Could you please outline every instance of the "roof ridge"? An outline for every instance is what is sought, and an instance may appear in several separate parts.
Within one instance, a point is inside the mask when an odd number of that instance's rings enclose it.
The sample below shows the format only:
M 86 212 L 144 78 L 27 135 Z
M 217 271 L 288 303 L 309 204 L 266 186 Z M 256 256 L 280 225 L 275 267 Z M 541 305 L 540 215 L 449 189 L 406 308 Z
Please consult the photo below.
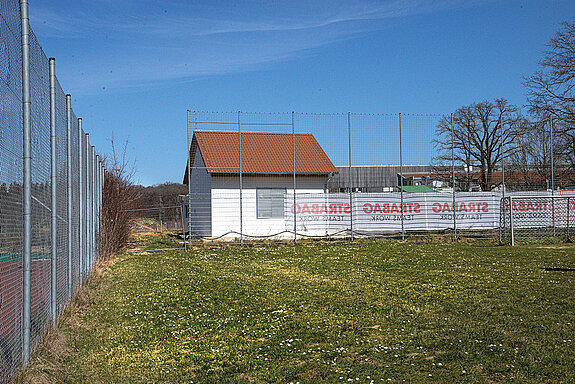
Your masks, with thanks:
M 313 134 L 308 132 L 297 132 L 293 133 L 289 132 L 261 132 L 241 131 L 242 135 L 248 134 L 269 135 L 289 135 L 291 136 L 292 134 L 299 135 L 313 136 Z M 200 130 L 196 130 L 192 132 L 195 133 L 207 133 L 230 134 L 237 134 L 240 132 L 234 131 L 222 131 Z

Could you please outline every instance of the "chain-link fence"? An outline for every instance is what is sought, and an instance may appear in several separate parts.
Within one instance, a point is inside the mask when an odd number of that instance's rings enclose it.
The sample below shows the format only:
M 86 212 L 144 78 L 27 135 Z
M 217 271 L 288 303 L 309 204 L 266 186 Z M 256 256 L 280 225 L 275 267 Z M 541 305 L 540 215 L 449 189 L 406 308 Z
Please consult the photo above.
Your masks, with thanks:
M 81 123 L 72 110 L 70 95 L 65 95 L 55 75 L 55 61 L 46 57 L 36 37 L 28 25 L 28 7 L 26 1 L 0 0 L 0 382 L 9 382 L 19 367 L 26 364 L 48 326 L 54 324 L 75 290 L 87 277 L 97 258 L 97 239 L 104 169 L 101 160 L 91 145 Z
M 514 245 L 518 243 L 524 244 L 533 243 L 571 241 L 574 216 L 572 212 L 575 210 L 575 196 L 524 196 L 518 195 L 505 197 L 501 201 L 501 225 L 500 230 L 502 243 Z
M 122 212 L 130 212 L 133 217 L 132 222 L 133 230 L 137 232 L 149 232 L 149 231 L 161 233 L 168 232 L 182 234 L 183 226 L 182 206 L 164 206 L 160 204 L 156 207 L 141 208 L 130 210 L 126 210 Z
M 191 238 L 220 239 L 303 238 L 377 236 L 405 236 L 415 234 L 457 234 L 462 231 L 496 236 L 500 225 L 500 199 L 508 195 L 531 193 L 539 194 L 570 193 L 569 178 L 557 178 L 559 167 L 568 168 L 567 164 L 555 161 L 546 154 L 546 162 L 540 162 L 545 171 L 537 174 L 534 160 L 522 167 L 530 172 L 520 174 L 516 147 L 509 141 L 517 120 L 494 116 L 485 134 L 490 134 L 490 146 L 485 148 L 486 158 L 479 158 L 480 148 L 472 148 L 479 132 L 460 132 L 461 117 L 455 118 L 451 115 L 415 115 L 269 113 L 221 112 L 188 112 L 188 146 L 190 153 L 183 181 L 189 186 L 189 196 L 184 202 L 185 227 Z M 552 129 L 550 122 L 540 129 Z

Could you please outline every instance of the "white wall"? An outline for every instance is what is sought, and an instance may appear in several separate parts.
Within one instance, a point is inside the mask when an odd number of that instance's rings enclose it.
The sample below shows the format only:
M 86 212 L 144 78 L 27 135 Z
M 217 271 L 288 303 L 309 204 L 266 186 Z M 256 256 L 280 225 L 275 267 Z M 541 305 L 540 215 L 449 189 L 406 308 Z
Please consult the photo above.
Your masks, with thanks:
M 201 236 L 211 236 L 211 177 L 207 172 L 205 168 L 205 164 L 199 150 L 197 150 L 191 172 L 191 190 L 192 232 Z
M 250 176 L 244 175 L 242 199 L 243 233 L 248 235 L 259 236 L 267 236 L 282 233 L 279 237 L 289 237 L 294 236 L 286 232 L 286 218 L 274 219 L 258 219 L 256 207 L 256 188 L 285 188 L 288 196 L 293 196 L 293 176 Z M 232 231 L 240 233 L 240 215 L 239 176 L 232 177 L 228 176 L 212 176 L 212 202 L 211 206 L 212 222 L 212 237 L 218 237 Z M 296 193 L 323 193 L 327 177 L 313 176 L 308 177 L 298 176 L 296 180 Z M 237 234 L 228 234 L 227 237 L 237 237 Z

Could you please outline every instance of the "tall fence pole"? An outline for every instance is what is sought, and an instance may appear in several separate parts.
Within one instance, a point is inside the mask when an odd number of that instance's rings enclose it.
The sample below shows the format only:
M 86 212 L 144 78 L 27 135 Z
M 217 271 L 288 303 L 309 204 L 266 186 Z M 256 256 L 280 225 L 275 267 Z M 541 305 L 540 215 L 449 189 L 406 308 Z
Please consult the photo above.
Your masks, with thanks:
M 240 244 L 243 245 L 243 204 L 242 200 L 243 190 L 242 167 L 242 146 L 241 117 L 241 113 L 242 112 L 238 111 L 238 124 L 239 146 L 239 188 L 240 186 L 239 195 L 239 203 L 240 225 Z
M 92 237 L 92 242 L 91 247 L 92 251 L 90 269 L 90 273 L 93 268 L 95 264 L 96 258 L 96 235 L 97 237 L 96 229 L 97 213 L 96 208 L 97 204 L 96 187 L 97 180 L 96 175 L 96 169 L 97 157 L 96 153 L 95 146 L 92 146 L 91 180 L 90 186 L 92 199 L 91 200 L 91 211 L 92 221 L 91 225 Z
M 570 239 L 570 197 L 567 197 L 567 235 L 567 240 L 568 242 L 572 241 Z
M 85 192 L 85 202 L 86 238 L 85 251 L 83 269 L 82 267 L 83 275 L 83 282 L 87 277 L 87 273 L 89 262 L 91 249 L 90 248 L 91 240 L 90 222 L 91 224 L 90 201 L 90 192 L 88 187 L 90 180 L 90 163 L 91 159 L 90 152 L 90 148 L 89 133 L 85 133 L 85 144 L 86 142 L 85 151 L 85 186 L 84 184 Z
M 68 230 L 67 243 L 68 248 L 67 257 L 67 286 L 68 298 L 71 298 L 73 286 L 72 283 L 72 271 L 73 249 L 72 251 L 73 243 L 72 208 L 72 142 L 71 138 L 72 132 L 72 123 L 71 95 L 67 94 L 66 97 L 66 108 L 67 130 L 66 155 L 67 181 L 67 232 Z
M 499 117 L 499 121 L 501 132 L 501 151 L 502 157 L 501 157 L 502 179 L 502 198 L 505 198 L 506 187 L 505 184 L 505 160 L 504 162 L 505 152 L 504 144 L 505 138 L 505 133 L 504 129 L 502 116 Z
M 550 120 L 550 147 L 551 177 L 551 195 L 553 198 L 555 189 L 554 170 L 554 131 L 553 118 L 551 115 Z M 555 237 L 556 233 L 555 216 L 555 201 L 556 200 L 552 199 L 552 218 L 553 236 Z
M 93 177 L 92 173 L 94 157 L 93 147 L 88 139 L 88 164 L 87 177 L 88 175 L 87 184 L 87 202 L 88 224 L 89 238 L 88 249 L 88 253 L 86 267 L 86 278 L 88 277 L 91 270 L 93 255 L 94 233 L 93 221 L 94 221 L 92 206 L 93 208 L 93 196 L 92 189 Z
M 294 223 L 293 227 L 294 235 L 294 246 L 297 242 L 297 223 L 296 218 L 297 220 L 296 211 L 296 155 L 295 132 L 295 122 L 294 113 L 292 110 L 292 138 L 293 160 L 293 207 L 292 212 L 293 210 L 293 219 Z
M 349 194 L 350 216 L 350 237 L 353 242 L 354 238 L 354 233 L 353 218 L 354 220 L 353 211 L 353 199 L 352 176 L 351 174 L 352 170 L 352 155 L 351 132 L 351 114 L 352 113 L 348 112 L 348 146 L 349 168 L 348 176 L 349 186 Z
M 86 280 L 87 278 L 90 267 L 92 248 L 92 230 L 91 193 L 90 182 L 91 184 L 91 172 L 92 154 L 91 147 L 89 139 L 89 135 L 90 134 L 86 133 L 86 140 L 87 144 L 86 151 L 86 213 L 87 226 L 86 224 L 87 233 L 86 256 L 84 270 Z
M 192 218 L 191 215 L 192 211 L 191 206 L 191 156 L 190 130 L 189 123 L 190 125 L 190 110 L 187 110 L 187 140 L 188 174 L 188 193 L 187 210 L 188 222 L 187 220 L 188 234 L 188 238 L 190 242 L 190 248 L 191 246 L 191 230 L 192 226 L 191 222 Z M 187 252 L 187 242 L 185 236 L 185 231 L 184 234 L 184 241 L 185 249 Z
M 85 139 L 82 127 L 82 119 L 78 118 L 78 173 L 79 177 L 78 188 L 79 189 L 78 196 L 79 196 L 78 203 L 78 216 L 79 234 L 78 239 L 79 243 L 78 256 L 78 283 L 82 285 L 82 271 L 84 248 L 84 217 L 85 213 L 83 208 L 84 194 L 83 186 L 84 182 L 84 171 L 83 167 L 85 154 L 83 150 Z
M 100 190 L 100 165 L 101 161 L 99 155 L 96 155 L 95 174 L 95 181 L 96 179 L 95 188 L 96 201 L 95 210 L 96 214 L 95 221 L 95 231 L 96 235 L 95 252 L 95 259 L 97 263 L 100 258 L 100 251 L 99 253 L 100 245 L 100 233 L 99 229 L 100 215 L 100 199 L 101 197 L 99 192 Z
M 100 195 L 100 203 L 99 207 L 100 217 L 98 229 L 101 231 L 101 227 L 102 225 L 101 221 L 103 214 L 103 194 L 105 179 L 105 170 L 104 163 L 102 160 L 99 168 L 100 180 L 99 197 Z M 99 254 L 101 257 L 102 253 L 102 247 L 100 243 L 100 250 Z
M 399 113 L 399 129 L 400 163 L 400 190 L 401 208 L 400 212 L 401 216 L 401 225 L 402 241 L 406 240 L 405 239 L 404 216 L 404 187 L 403 166 L 402 133 L 402 115 L 403 114 Z
M 99 191 L 100 199 L 100 204 L 99 209 L 100 213 L 99 228 L 100 233 L 101 233 L 101 229 L 102 223 L 101 223 L 103 215 L 103 194 L 105 178 L 104 179 L 105 173 L 104 162 L 102 161 L 100 165 L 100 187 Z M 102 251 L 102 247 L 100 247 L 100 255 L 102 254 L 101 249 Z
M 454 227 L 453 236 L 454 240 L 458 239 L 457 238 L 456 211 L 456 197 L 455 166 L 455 162 L 454 139 L 454 133 L 453 114 L 450 114 L 451 139 L 451 145 L 452 167 L 452 195 L 453 217 L 453 229 Z
M 551 191 L 552 197 L 554 194 L 555 187 L 554 172 L 554 132 L 553 117 L 551 117 L 550 120 L 550 152 L 551 174 Z
M 23 364 L 27 365 L 30 358 L 31 307 L 31 261 L 32 257 L 31 234 L 31 210 L 32 206 L 31 191 L 31 108 L 30 75 L 29 13 L 27 0 L 20 0 L 21 26 L 22 62 L 22 96 L 23 130 L 23 241 L 23 286 L 22 319 Z
M 51 267 L 51 284 L 50 307 L 50 321 L 55 325 L 57 314 L 57 245 L 58 234 L 57 211 L 57 168 L 56 133 L 56 88 L 55 65 L 55 59 L 50 57 L 49 62 L 50 101 L 50 127 L 51 177 Z
M 513 246 L 515 245 L 514 226 L 514 219 L 513 214 L 514 216 L 513 201 L 513 196 L 510 196 L 509 198 L 510 212 L 510 229 L 511 245 Z

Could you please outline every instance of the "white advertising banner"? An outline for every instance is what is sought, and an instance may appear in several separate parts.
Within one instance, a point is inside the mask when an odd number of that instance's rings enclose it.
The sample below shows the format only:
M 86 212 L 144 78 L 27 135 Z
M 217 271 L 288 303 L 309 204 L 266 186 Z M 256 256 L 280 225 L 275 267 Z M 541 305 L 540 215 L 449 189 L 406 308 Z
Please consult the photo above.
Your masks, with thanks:
M 434 231 L 454 228 L 454 214 L 458 229 L 493 229 L 499 227 L 499 193 L 457 193 L 455 205 L 452 194 L 440 193 L 403 193 L 403 201 L 400 193 L 354 193 L 350 202 L 350 195 L 345 193 L 331 194 L 297 195 L 295 208 L 293 202 L 286 201 L 286 230 L 293 230 L 293 220 L 295 215 L 297 232 L 313 236 L 333 235 L 349 231 L 352 222 L 354 232 L 367 235 L 371 234 L 401 232 L 403 215 L 403 229 L 407 231 Z

